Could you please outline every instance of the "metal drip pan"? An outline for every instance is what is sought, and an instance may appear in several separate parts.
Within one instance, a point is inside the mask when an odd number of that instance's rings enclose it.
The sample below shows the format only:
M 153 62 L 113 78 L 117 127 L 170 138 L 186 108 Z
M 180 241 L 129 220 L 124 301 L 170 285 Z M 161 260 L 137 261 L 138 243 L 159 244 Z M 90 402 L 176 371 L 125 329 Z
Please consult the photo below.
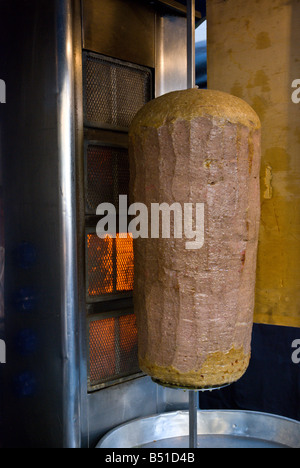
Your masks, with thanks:
M 300 423 L 286 418 L 263 413 L 244 411 L 198 411 L 198 448 L 300 448 Z M 132 421 L 117 428 L 108 433 L 98 444 L 97 448 L 155 448 L 189 448 L 189 413 L 185 411 L 178 412 L 166 413 Z

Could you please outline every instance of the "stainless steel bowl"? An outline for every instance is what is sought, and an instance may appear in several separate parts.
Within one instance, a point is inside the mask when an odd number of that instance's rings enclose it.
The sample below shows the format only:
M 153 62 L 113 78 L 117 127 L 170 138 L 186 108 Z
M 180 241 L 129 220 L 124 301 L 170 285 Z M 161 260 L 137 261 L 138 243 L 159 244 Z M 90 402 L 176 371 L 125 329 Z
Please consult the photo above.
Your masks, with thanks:
M 246 411 L 198 411 L 198 448 L 300 448 L 300 422 L 269 414 Z M 125 424 L 109 432 L 99 443 L 96 448 L 189 448 L 189 413 L 185 411 L 178 412 L 166 413 L 135 420 Z

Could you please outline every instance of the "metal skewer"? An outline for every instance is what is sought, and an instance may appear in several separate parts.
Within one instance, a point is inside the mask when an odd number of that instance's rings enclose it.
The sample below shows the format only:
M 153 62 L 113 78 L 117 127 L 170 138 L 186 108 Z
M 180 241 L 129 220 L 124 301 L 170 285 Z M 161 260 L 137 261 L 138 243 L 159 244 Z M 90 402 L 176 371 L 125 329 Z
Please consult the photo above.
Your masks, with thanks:
M 196 15 L 195 0 L 187 0 L 187 58 L 188 56 L 187 65 L 187 81 L 189 89 L 195 88 L 196 84 L 196 61 L 195 38 L 195 34 L 196 24 L 195 17 Z
M 193 449 L 197 448 L 198 430 L 197 420 L 198 410 L 198 392 L 196 391 L 189 391 L 189 448 Z
M 196 82 L 196 68 L 195 45 L 195 17 L 196 11 L 195 4 L 195 0 L 187 0 L 187 87 L 191 89 L 195 88 Z M 198 403 L 198 391 L 189 391 L 189 448 L 197 448 L 197 425 Z
M 216 390 L 221 390 L 221 389 L 229 386 L 231 384 L 226 384 L 214 387 L 203 387 L 198 389 L 189 387 L 178 386 L 174 384 L 173 385 L 154 378 L 152 376 L 152 380 L 157 384 L 162 386 L 162 387 L 175 389 L 180 390 L 188 391 L 189 397 L 189 449 L 198 449 L 198 424 L 199 398 L 199 392 L 211 391 Z

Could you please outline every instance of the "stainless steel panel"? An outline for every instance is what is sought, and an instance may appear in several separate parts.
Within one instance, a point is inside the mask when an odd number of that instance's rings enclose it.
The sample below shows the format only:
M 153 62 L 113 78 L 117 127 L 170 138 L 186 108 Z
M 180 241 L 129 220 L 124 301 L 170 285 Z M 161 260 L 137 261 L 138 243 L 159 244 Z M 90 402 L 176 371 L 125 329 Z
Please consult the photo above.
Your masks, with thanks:
M 5 303 L 6 337 L 9 350 L 7 364 L 5 368 L 5 432 L 7 446 L 50 447 L 81 446 L 80 429 L 78 334 L 77 282 L 76 271 L 76 223 L 74 127 L 72 13 L 70 0 L 33 0 L 29 2 L 13 0 L 1 3 L 1 46 L 5 51 L 5 68 L 2 76 L 8 85 L 9 92 L 1 123 L 4 131 L 1 143 L 3 157 L 4 189 L 4 199 L 6 215 L 5 240 L 7 251 Z M 36 251 L 36 259 L 29 267 L 17 264 L 12 253 L 24 242 L 30 243 Z M 16 347 L 16 338 L 25 330 L 29 330 L 37 346 L 29 347 L 25 341 Z
M 87 394 L 87 363 L 88 345 L 86 327 L 86 302 L 85 279 L 85 220 L 84 216 L 85 210 L 85 199 L 84 195 L 85 191 L 84 178 L 84 139 L 83 116 L 83 85 L 82 62 L 82 31 L 81 0 L 73 0 L 73 36 L 74 68 L 74 88 L 75 100 L 74 113 L 76 130 L 75 135 L 75 149 L 76 179 L 75 183 L 77 195 L 76 199 L 77 215 L 77 261 L 78 269 L 77 273 L 78 281 L 78 335 L 79 341 L 78 348 L 80 356 L 79 366 L 77 370 L 80 375 L 80 383 L 77 390 L 80 400 L 80 419 L 72 423 L 80 426 L 81 440 L 80 447 L 84 448 L 88 447 L 88 417 Z
M 78 391 L 80 380 L 79 370 L 78 323 L 77 263 L 76 206 L 75 163 L 75 127 L 74 110 L 75 104 L 74 83 L 73 11 L 70 0 L 56 0 L 57 42 L 57 96 L 58 118 L 58 148 L 60 199 L 61 251 L 60 255 L 61 263 L 62 292 L 61 296 L 62 326 L 62 367 L 63 379 L 62 383 L 63 395 L 63 446 L 70 448 L 80 447 L 80 404 Z
M 169 408 L 168 404 L 171 400 L 174 410 L 188 408 L 188 392 L 184 392 L 179 390 L 167 390 L 153 383 L 149 377 L 142 377 L 120 385 L 99 391 L 88 396 L 89 412 L 89 441 L 90 447 L 95 447 L 101 437 L 109 431 L 121 424 L 134 418 L 146 416 L 150 414 L 159 413 Z
M 138 0 L 83 0 L 83 48 L 95 52 L 130 62 L 155 68 L 155 11 L 146 4 Z
M 187 89 L 187 21 L 185 17 L 171 16 L 157 16 L 156 23 L 156 43 L 157 47 L 156 56 L 156 69 L 155 98 L 172 91 Z
M 243 411 L 198 411 L 197 419 L 198 429 L 198 448 L 300 448 L 300 422 L 268 414 Z M 189 448 L 189 412 L 172 412 L 139 419 L 125 424 L 110 432 L 98 443 L 97 448 Z
M 158 386 L 160 389 L 160 393 L 162 400 L 164 404 L 164 411 L 169 412 L 180 410 L 189 409 L 189 392 L 184 390 L 167 388 L 165 387 Z

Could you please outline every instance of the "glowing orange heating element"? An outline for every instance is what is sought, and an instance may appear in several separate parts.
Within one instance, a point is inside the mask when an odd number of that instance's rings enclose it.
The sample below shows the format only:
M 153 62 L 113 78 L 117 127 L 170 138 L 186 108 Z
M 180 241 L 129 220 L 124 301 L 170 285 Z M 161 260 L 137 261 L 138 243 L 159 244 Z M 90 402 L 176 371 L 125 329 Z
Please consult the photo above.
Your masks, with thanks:
M 117 282 L 116 287 L 117 291 L 129 291 L 133 290 L 134 266 L 133 241 L 132 235 L 128 234 L 126 238 L 120 237 L 120 234 L 117 234 L 116 243 Z
M 90 297 L 94 297 L 108 294 L 124 292 L 133 290 L 134 272 L 134 264 L 133 239 L 131 234 L 126 234 L 126 237 L 120 234 L 114 240 L 111 236 L 107 235 L 105 239 L 101 239 L 95 234 L 87 234 L 87 257 L 88 279 L 88 293 Z
M 107 382 L 120 375 L 125 375 L 135 372 L 139 372 L 137 357 L 137 335 L 136 318 L 134 314 L 124 315 L 124 316 L 102 319 L 91 322 L 89 330 L 90 334 L 89 376 L 91 388 L 103 382 Z M 94 298 L 109 294 L 117 294 L 133 290 L 134 270 L 133 239 L 131 234 L 122 235 L 118 234 L 115 239 L 107 235 L 104 239 L 100 239 L 96 234 L 87 234 L 87 257 L 88 291 L 89 296 Z
M 97 320 L 90 323 L 90 360 L 89 358 L 90 366 L 89 373 L 91 386 L 101 382 L 113 378 L 117 375 L 124 375 L 129 373 L 139 371 L 137 359 L 137 335 L 136 318 L 134 314 L 130 314 L 115 318 L 114 317 L 101 320 Z
M 133 348 L 137 346 L 137 334 L 136 317 L 133 313 L 132 315 L 127 315 L 120 317 L 119 321 L 120 325 L 120 346 L 123 353 L 132 353 Z
M 114 289 L 113 288 L 113 239 L 107 235 L 105 239 L 101 239 L 95 234 L 89 234 L 87 237 L 87 246 L 88 268 L 88 283 L 89 285 L 88 290 L 89 296 L 98 296 L 109 293 L 113 293 Z

